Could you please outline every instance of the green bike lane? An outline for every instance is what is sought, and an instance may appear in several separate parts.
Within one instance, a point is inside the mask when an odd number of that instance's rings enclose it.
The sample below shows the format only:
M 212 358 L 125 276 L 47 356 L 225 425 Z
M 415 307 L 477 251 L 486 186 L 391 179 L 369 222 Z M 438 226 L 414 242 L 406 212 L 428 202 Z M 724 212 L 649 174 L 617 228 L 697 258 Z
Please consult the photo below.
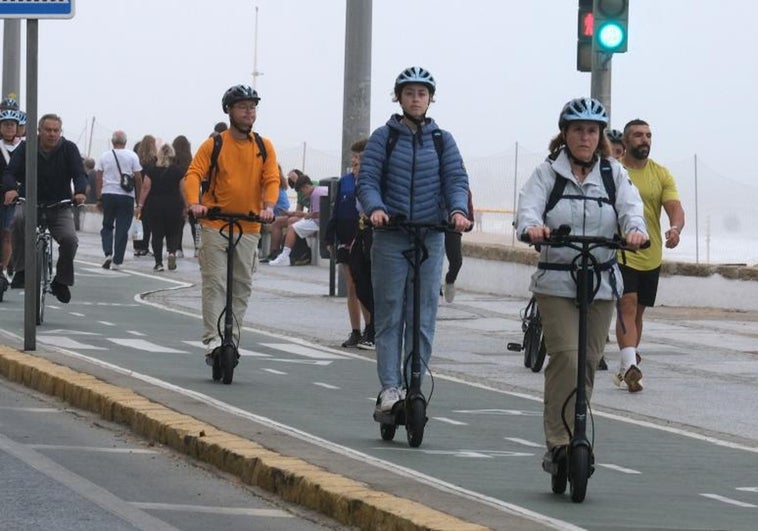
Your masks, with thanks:
M 628 528 L 707 529 L 753 529 L 758 500 L 755 450 L 641 423 L 595 414 L 596 471 L 589 484 L 586 502 L 572 505 L 568 497 L 551 494 L 548 475 L 541 471 L 542 440 L 540 399 L 437 376 L 428 412 L 430 419 L 421 448 L 408 448 L 403 427 L 399 427 L 394 442 L 383 442 L 371 414 L 377 385 L 374 363 L 370 359 L 300 340 L 243 329 L 243 357 L 230 387 L 212 382 L 199 345 L 200 322 L 195 311 L 176 311 L 141 302 L 135 293 L 166 289 L 167 280 L 127 272 L 105 272 L 85 267 L 71 305 L 51 305 L 45 325 L 37 329 L 40 344 L 60 347 L 49 357 L 152 395 L 162 402 L 212 423 L 220 421 L 239 434 L 261 434 L 265 445 L 286 453 L 294 448 L 311 454 L 319 464 L 388 491 L 497 529 L 513 515 L 524 516 L 539 526 L 594 529 Z M 298 439 L 299 444 L 281 442 L 290 438 Z M 2 315 L 14 319 L 12 310 Z M 428 395 L 430 378 L 424 388 Z

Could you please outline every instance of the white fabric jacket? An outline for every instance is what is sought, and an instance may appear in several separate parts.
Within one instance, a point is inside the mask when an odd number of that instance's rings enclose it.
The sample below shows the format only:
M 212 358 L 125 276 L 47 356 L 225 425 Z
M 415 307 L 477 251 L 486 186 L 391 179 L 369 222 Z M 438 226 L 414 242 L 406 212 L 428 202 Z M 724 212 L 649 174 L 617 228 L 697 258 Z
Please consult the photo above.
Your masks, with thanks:
M 643 204 L 638 190 L 632 183 L 625 169 L 614 159 L 609 159 L 616 188 L 616 208 L 618 219 L 612 205 L 588 198 L 609 198 L 601 177 L 599 160 L 594 166 L 581 185 L 573 174 L 568 157 L 564 149 L 554 161 L 547 160 L 538 166 L 523 187 L 520 193 L 515 225 L 519 238 L 530 227 L 546 225 L 554 230 L 561 225 L 570 225 L 572 235 L 602 236 L 613 237 L 620 225 L 622 235 L 637 230 L 647 234 L 643 213 Z M 531 292 L 571 298 L 576 297 L 576 286 L 570 271 L 538 270 L 533 274 L 530 288 Z M 540 253 L 540 262 L 556 264 L 570 264 L 579 253 L 567 247 L 542 246 Z M 616 264 L 611 268 L 604 270 L 601 275 L 601 286 L 595 298 L 608 300 L 614 298 L 614 291 L 611 284 L 611 274 L 615 279 L 617 295 L 623 293 L 623 282 Z M 585 195 L 587 200 L 562 198 L 546 216 L 543 222 L 543 214 L 556 178 L 556 172 L 568 179 L 563 195 Z M 597 248 L 592 253 L 601 264 L 611 261 L 616 255 L 616 250 Z

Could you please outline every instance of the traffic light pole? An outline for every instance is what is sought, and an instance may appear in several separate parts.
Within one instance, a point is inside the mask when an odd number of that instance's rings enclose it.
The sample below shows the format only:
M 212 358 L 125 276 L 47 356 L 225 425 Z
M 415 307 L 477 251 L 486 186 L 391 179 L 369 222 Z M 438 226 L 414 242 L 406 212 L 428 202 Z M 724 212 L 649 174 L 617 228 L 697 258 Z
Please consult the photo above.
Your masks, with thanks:
M 605 106 L 610 122 L 611 114 L 611 91 L 612 69 L 612 60 L 613 54 L 594 51 L 591 75 L 591 97 L 600 101 Z

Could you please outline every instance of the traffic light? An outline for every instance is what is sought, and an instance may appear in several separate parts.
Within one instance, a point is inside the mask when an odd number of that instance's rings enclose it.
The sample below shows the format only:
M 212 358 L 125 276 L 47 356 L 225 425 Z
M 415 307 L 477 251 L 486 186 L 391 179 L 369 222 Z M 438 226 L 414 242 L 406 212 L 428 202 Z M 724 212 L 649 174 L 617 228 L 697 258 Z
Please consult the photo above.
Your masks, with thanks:
M 579 0 L 578 11 L 577 50 L 577 70 L 581 72 L 590 72 L 592 69 L 592 47 L 594 22 L 593 5 L 593 0 Z
M 609 54 L 626 52 L 628 39 L 628 0 L 594 0 L 594 42 L 596 51 Z

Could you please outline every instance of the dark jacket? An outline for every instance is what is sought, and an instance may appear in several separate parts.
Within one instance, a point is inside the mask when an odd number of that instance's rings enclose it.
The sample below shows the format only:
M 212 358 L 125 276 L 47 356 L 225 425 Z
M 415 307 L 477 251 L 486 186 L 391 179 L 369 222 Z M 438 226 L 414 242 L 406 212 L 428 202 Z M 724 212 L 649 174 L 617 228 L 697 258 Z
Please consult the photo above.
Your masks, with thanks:
M 351 172 L 340 178 L 330 220 L 327 225 L 324 241 L 328 244 L 346 245 L 350 245 L 355 237 L 358 227 L 358 211 L 356 205 L 356 196 L 355 191 L 356 181 L 355 177 Z
M 87 180 L 80 153 L 76 144 L 61 137 L 60 141 L 53 151 L 47 154 L 39 150 L 37 159 L 38 163 L 37 197 L 39 203 L 60 201 L 72 198 L 72 182 L 73 184 L 73 194 L 86 194 Z M 23 141 L 14 151 L 7 168 L 3 174 L 3 188 L 10 190 L 16 187 L 16 182 L 20 183 L 19 195 L 25 197 L 26 193 L 26 150 L 27 142 Z

